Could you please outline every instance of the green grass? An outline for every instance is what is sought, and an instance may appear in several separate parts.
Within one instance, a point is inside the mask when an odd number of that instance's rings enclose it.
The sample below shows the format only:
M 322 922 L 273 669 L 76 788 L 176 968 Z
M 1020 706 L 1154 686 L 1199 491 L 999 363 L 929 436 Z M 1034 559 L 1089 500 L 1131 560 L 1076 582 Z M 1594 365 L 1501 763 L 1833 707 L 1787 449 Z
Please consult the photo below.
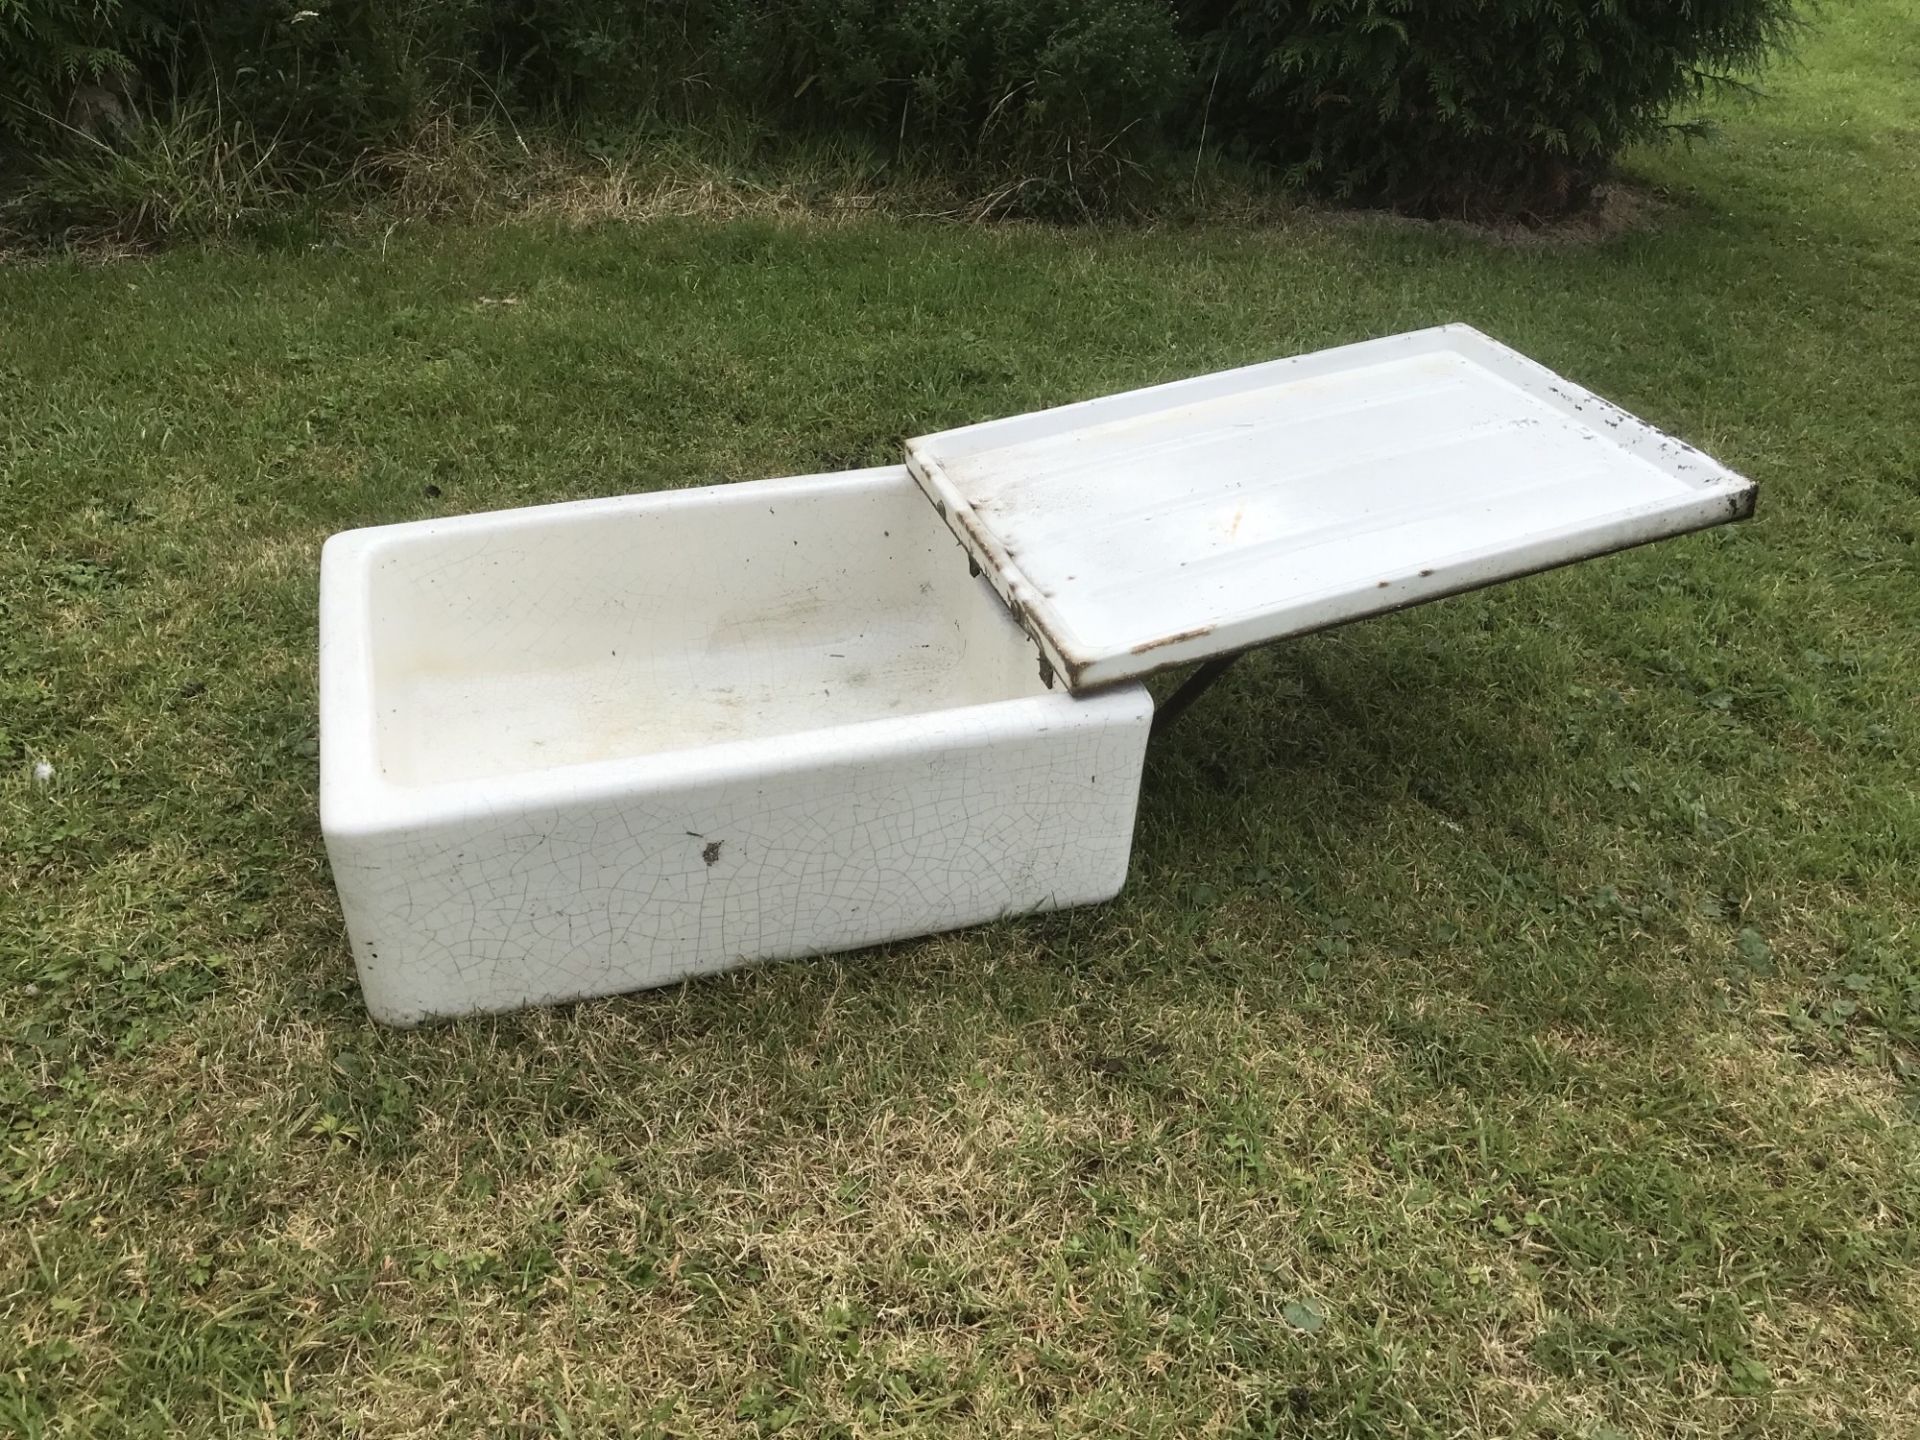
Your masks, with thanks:
M 1723 141 L 1634 160 L 1666 200 L 1610 238 L 1561 244 L 1306 212 L 1268 226 L 1058 231 L 857 220 L 401 229 L 385 240 L 0 270 L 0 1364 L 0 1434 L 426 1433 L 1893 1436 L 1920 1426 L 1920 519 L 1920 148 L 1920 16 L 1897 0 L 1836 7 L 1766 105 L 1728 112 Z M 907 433 L 1452 318 L 1476 323 L 1744 469 L 1764 486 L 1759 520 L 1275 649 L 1244 663 L 1151 756 L 1131 885 L 1114 904 L 553 1012 L 394 1033 L 361 1010 L 316 827 L 314 627 L 317 550 L 333 529 L 514 504 L 887 461 Z

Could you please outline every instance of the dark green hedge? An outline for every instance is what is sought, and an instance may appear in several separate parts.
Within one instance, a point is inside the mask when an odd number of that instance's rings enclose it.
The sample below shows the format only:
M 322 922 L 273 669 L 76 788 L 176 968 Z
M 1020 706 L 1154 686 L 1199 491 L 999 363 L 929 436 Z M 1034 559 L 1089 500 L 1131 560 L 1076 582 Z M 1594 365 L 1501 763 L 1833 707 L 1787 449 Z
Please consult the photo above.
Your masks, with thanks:
M 1276 166 L 1323 193 L 1414 209 L 1554 213 L 1578 206 L 1624 144 L 1658 134 L 1703 88 L 1760 66 L 1785 43 L 1793 22 L 1793 0 L 0 0 L 0 140 L 17 168 L 64 147 L 113 144 L 120 131 L 185 100 L 272 143 L 280 162 L 324 175 L 368 150 L 399 143 L 426 115 L 453 108 L 502 105 L 522 117 L 676 124 L 723 111 L 752 116 L 770 130 L 849 131 L 990 186 L 1031 210 L 1105 204 L 1122 193 L 1140 158 L 1203 144 Z
M 1786 43 L 1794 23 L 1790 0 L 1273 0 L 1185 0 L 1182 18 L 1210 92 L 1218 131 L 1251 154 L 1281 163 L 1315 189 L 1431 212 L 1496 206 L 1552 214 L 1577 206 L 1626 143 L 1658 137 L 1679 107 L 1717 82 L 1756 68 Z

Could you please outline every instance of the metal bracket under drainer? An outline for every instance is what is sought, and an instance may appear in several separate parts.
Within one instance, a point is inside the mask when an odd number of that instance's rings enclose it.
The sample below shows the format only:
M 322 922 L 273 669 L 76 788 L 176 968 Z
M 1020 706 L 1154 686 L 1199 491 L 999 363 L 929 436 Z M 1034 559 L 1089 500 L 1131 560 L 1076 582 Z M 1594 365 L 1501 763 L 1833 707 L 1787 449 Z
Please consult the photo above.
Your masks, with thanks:
M 1185 711 L 1224 676 L 1227 671 L 1244 652 L 1235 652 L 1206 660 L 1195 668 L 1165 702 L 1158 707 L 1151 723 L 1150 738 L 1161 735 L 1172 728 Z
M 1231 666 L 1246 652 L 1236 651 L 1208 659 L 1200 663 L 1164 702 L 1157 706 L 1150 728 L 1149 738 L 1168 732 L 1183 714 L 1224 676 Z M 1055 670 L 1043 652 L 1038 660 L 1041 679 L 1050 691 L 1056 684 Z M 983 570 L 978 560 L 969 552 L 968 559 L 970 578 L 981 579 Z

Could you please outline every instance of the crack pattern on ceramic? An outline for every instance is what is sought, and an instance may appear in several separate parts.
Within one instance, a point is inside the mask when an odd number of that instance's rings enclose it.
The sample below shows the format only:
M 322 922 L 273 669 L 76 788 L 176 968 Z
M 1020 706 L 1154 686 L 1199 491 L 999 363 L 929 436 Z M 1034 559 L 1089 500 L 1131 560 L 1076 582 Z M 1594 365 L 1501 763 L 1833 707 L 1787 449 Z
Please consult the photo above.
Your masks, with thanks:
M 1136 685 L 1078 698 L 1045 688 L 1034 651 L 899 467 L 522 510 L 352 532 L 329 541 L 322 576 L 322 820 L 365 998 L 376 1017 L 395 1022 L 619 993 L 749 961 L 819 954 L 1111 897 L 1125 879 L 1152 700 Z

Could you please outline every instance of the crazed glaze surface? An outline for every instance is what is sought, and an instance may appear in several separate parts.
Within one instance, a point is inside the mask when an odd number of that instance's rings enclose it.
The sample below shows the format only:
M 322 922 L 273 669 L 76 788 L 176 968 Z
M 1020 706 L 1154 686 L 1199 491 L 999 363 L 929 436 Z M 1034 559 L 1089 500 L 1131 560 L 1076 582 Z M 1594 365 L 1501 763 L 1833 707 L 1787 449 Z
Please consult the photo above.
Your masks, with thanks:
M 322 577 L 322 821 L 365 998 L 375 1017 L 390 1023 L 618 993 L 742 963 L 851 948 L 1026 912 L 1109 899 L 1124 882 L 1152 700 L 1134 684 L 1079 698 L 1044 688 L 1033 649 L 965 561 L 902 467 L 557 506 L 352 532 L 328 542 Z

